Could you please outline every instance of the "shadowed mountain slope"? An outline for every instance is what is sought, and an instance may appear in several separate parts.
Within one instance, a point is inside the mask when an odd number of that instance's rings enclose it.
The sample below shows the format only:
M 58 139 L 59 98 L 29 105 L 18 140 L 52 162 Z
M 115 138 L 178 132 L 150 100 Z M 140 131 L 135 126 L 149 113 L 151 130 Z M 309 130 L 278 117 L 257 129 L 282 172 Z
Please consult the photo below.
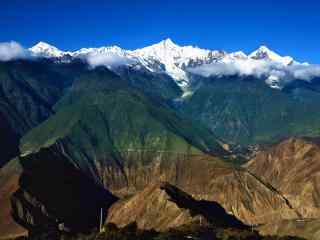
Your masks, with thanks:
M 58 145 L 48 149 L 41 149 L 36 156 L 27 156 L 20 160 L 23 170 L 19 180 L 19 189 L 15 192 L 11 198 L 13 210 L 13 218 L 20 224 L 29 230 L 29 234 L 33 234 L 34 232 L 57 227 L 57 224 L 62 224 L 67 228 L 74 232 L 86 232 L 99 225 L 100 208 L 107 210 L 117 199 L 117 198 L 78 169 L 61 153 Z
M 0 160 L 0 167 L 10 159 L 14 157 L 18 154 L 18 148 L 19 140 L 26 132 L 46 119 L 54 112 L 52 108 L 53 106 L 63 94 L 65 89 L 72 84 L 74 78 L 83 70 L 83 64 L 79 63 L 61 64 L 56 64 L 50 61 L 32 61 L 16 60 L 18 61 L 0 62 L 0 142 L 3 149 Z

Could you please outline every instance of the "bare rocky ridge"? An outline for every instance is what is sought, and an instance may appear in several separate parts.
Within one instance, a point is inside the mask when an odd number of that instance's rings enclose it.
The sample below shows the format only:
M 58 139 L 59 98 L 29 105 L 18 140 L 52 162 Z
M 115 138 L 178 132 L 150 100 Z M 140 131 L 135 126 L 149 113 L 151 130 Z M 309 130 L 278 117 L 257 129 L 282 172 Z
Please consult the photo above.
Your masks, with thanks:
M 125 166 L 125 179 L 119 171 L 118 172 L 112 169 L 104 169 L 101 175 L 104 180 L 105 187 L 120 197 L 130 196 L 141 190 L 149 184 L 162 180 L 174 185 L 192 195 L 195 199 L 202 200 L 215 201 L 222 205 L 227 211 L 248 224 L 257 224 L 284 218 L 297 218 L 297 213 L 281 194 L 266 182 L 262 181 L 257 177 L 248 172 L 246 169 L 238 168 L 237 169 L 215 157 L 197 154 L 199 155 L 181 155 L 169 158 L 166 156 L 158 156 L 158 161 L 152 162 L 146 166 Z
M 216 202 L 202 201 L 196 200 L 186 193 L 166 182 L 159 182 L 161 183 L 152 184 L 128 200 L 119 201 L 119 202 L 113 205 L 109 211 L 107 222 L 114 223 L 121 227 L 123 227 L 131 223 L 136 222 L 139 228 L 144 229 L 154 229 L 158 231 L 165 231 L 180 226 L 194 223 L 194 222 L 202 224 L 209 222 L 220 227 L 231 227 L 243 229 L 249 228 L 246 226 L 233 216 L 226 213 L 224 209 Z
M 167 194 L 166 191 L 161 189 L 161 184 L 152 184 L 139 193 L 138 193 L 128 200 L 123 200 L 116 203 L 111 207 L 107 221 L 107 222 L 114 223 L 120 227 L 123 227 L 135 221 L 140 229 L 155 229 L 159 231 L 162 231 L 185 224 L 191 223 L 194 221 L 199 221 L 199 217 L 192 217 L 189 211 L 178 207 L 174 202 L 170 201 L 170 195 Z

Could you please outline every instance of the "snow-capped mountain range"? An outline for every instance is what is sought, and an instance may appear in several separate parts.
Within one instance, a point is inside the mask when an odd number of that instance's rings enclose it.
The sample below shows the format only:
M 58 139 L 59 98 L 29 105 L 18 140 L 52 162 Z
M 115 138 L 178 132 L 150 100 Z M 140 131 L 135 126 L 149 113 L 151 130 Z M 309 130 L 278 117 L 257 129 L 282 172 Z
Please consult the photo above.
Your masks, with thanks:
M 264 46 L 259 47 L 258 49 L 247 55 L 241 51 L 229 53 L 222 51 L 203 49 L 192 46 L 180 46 L 176 44 L 170 39 L 165 39 L 159 43 L 139 49 L 133 50 L 126 50 L 116 46 L 112 46 L 96 48 L 83 48 L 77 51 L 62 51 L 55 47 L 43 42 L 40 42 L 34 46 L 28 49 L 34 57 L 56 58 L 60 59 L 65 57 L 69 59 L 72 58 L 79 58 L 87 60 L 90 65 L 94 66 L 103 65 L 111 69 L 121 66 L 129 66 L 137 68 L 143 68 L 149 71 L 154 72 L 165 73 L 172 77 L 182 89 L 187 89 L 189 82 L 190 74 L 197 74 L 205 76 L 231 74 L 242 74 L 247 75 L 254 74 L 259 76 L 264 75 L 267 84 L 274 88 L 281 88 L 283 77 L 279 72 L 293 68 L 292 66 L 309 66 L 306 63 L 302 64 L 296 61 L 292 57 L 286 56 L 281 56 Z

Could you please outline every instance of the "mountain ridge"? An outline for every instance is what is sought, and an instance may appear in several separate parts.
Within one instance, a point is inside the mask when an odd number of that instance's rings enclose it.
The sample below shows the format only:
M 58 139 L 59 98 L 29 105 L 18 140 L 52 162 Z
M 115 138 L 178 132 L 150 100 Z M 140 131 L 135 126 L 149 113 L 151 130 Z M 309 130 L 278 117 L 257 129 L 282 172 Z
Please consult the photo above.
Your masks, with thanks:
M 208 67 L 212 65 L 216 67 L 223 67 L 219 74 L 223 75 L 226 70 L 224 65 L 231 66 L 235 65 L 235 71 L 240 71 L 239 74 L 255 74 L 255 68 L 268 68 L 272 65 L 270 70 L 265 69 L 263 74 L 271 75 L 266 77 L 266 83 L 271 87 L 278 88 L 282 88 L 277 74 L 274 76 L 270 73 L 273 68 L 285 68 L 291 66 L 307 66 L 307 63 L 302 64 L 288 56 L 283 57 L 263 45 L 248 55 L 241 51 L 227 53 L 227 51 L 202 49 L 194 46 L 180 46 L 176 44 L 169 38 L 157 43 L 143 48 L 132 50 L 123 49 L 117 46 L 107 46 L 95 48 L 85 48 L 75 51 L 62 51 L 55 47 L 44 42 L 40 42 L 34 46 L 28 49 L 33 56 L 39 57 L 63 59 L 66 61 L 71 58 L 79 58 L 85 60 L 94 67 L 100 65 L 105 66 L 115 71 L 118 66 L 134 67 L 139 69 L 143 68 L 151 72 L 164 73 L 173 78 L 183 91 L 188 89 L 192 80 L 191 74 L 198 74 L 202 75 L 206 72 L 198 68 L 203 66 Z M 248 65 L 253 65 L 253 69 L 244 70 Z

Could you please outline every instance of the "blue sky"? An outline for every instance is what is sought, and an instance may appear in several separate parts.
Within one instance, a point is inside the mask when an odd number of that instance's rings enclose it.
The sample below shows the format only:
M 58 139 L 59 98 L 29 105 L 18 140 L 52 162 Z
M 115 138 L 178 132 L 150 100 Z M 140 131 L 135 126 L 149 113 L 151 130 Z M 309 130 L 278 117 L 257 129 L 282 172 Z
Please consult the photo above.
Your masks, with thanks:
M 179 45 L 196 45 L 203 48 L 216 49 L 223 49 L 229 51 L 243 50 L 248 53 L 261 45 L 266 45 L 283 55 L 290 55 L 301 61 L 308 61 L 314 63 L 320 63 L 320 2 L 315 0 L 280 0 L 276 1 L 270 0 L 223 0 L 219 1 L 189 0 L 182 1 L 156 0 L 115 0 L 92 0 L 88 1 L 74 0 L 54 0 L 50 1 L 30 0 L 26 1 L 18 0 L 1 0 L 0 21 L 0 42 L 15 40 L 27 48 L 41 40 L 54 45 L 63 50 L 74 50 L 83 47 L 95 47 L 105 45 L 118 45 L 123 48 L 134 49 L 158 42 L 163 39 L 169 37 Z

